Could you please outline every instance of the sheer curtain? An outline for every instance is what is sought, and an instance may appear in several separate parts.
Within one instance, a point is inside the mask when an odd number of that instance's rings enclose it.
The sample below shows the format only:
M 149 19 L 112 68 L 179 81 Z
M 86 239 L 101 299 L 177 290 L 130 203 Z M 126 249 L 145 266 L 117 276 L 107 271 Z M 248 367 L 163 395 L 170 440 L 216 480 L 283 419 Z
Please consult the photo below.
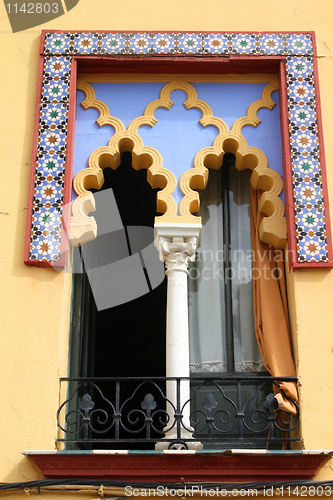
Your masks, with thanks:
M 208 183 L 200 197 L 201 203 L 199 215 L 201 215 L 203 224 L 200 245 L 197 251 L 196 261 L 189 266 L 189 321 L 190 343 L 190 369 L 192 373 L 226 372 L 227 368 L 225 316 L 226 317 L 224 272 L 225 268 L 232 285 L 232 309 L 235 371 L 240 372 L 265 370 L 260 354 L 255 335 L 253 308 L 252 267 L 250 203 L 249 171 L 238 172 L 232 165 L 229 169 L 229 209 L 231 258 L 229 263 L 224 263 L 225 247 L 223 240 L 222 170 L 210 170 Z
M 225 345 L 226 341 L 225 322 L 224 282 L 223 277 L 223 222 L 221 177 L 219 171 L 211 170 L 209 176 L 209 181 L 205 189 L 201 194 L 200 213 L 202 221 L 201 241 L 196 253 L 196 259 L 189 267 L 189 277 L 188 281 L 189 287 L 189 324 L 190 346 L 190 372 L 226 372 L 226 354 Z
M 253 305 L 253 281 L 251 223 L 250 170 L 245 170 L 241 172 L 232 166 L 229 170 L 229 194 L 230 226 L 231 254 L 232 294 L 234 350 L 236 372 L 243 372 L 264 371 L 265 367 L 261 357 L 255 333 Z

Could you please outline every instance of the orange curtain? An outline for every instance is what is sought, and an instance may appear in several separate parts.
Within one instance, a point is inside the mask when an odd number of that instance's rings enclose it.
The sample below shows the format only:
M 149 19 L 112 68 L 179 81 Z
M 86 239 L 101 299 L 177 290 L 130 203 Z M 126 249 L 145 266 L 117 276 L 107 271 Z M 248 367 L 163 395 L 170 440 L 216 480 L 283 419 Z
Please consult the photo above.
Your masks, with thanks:
M 291 350 L 290 330 L 285 282 L 285 275 L 284 264 L 281 251 L 277 251 L 272 247 L 262 243 L 259 239 L 259 225 L 263 216 L 258 211 L 258 201 L 261 193 L 251 188 L 251 212 L 253 263 L 253 295 L 255 330 L 260 351 L 266 367 L 270 374 L 275 377 L 286 377 L 295 376 L 296 372 Z M 280 389 L 274 386 L 274 395 L 279 404 L 279 408 L 293 414 L 297 411 L 295 405 L 287 398 L 289 397 L 298 402 L 298 395 L 296 383 L 292 382 L 279 382 Z

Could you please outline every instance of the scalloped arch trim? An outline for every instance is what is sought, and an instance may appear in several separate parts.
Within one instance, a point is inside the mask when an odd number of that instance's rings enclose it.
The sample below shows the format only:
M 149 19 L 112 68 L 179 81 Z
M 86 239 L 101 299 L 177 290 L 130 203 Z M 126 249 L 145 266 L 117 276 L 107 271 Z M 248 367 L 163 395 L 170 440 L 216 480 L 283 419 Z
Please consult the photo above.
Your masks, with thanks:
M 284 216 L 285 208 L 283 203 L 279 196 L 283 188 L 282 177 L 274 170 L 268 168 L 268 161 L 266 156 L 260 149 L 248 146 L 246 140 L 242 134 L 242 127 L 249 125 L 255 127 L 260 123 L 257 113 L 262 108 L 272 109 L 275 105 L 271 96 L 273 91 L 278 90 L 278 82 L 272 82 L 263 89 L 261 98 L 250 105 L 246 115 L 237 119 L 229 130 L 225 122 L 218 117 L 214 117 L 210 110 L 204 113 L 200 123 L 204 126 L 213 125 L 217 127 L 219 132 L 211 147 L 204 148 L 197 153 L 194 159 L 194 167 L 184 172 L 180 179 L 180 188 L 184 196 L 179 205 L 179 213 L 183 221 L 189 223 L 201 223 L 201 218 L 192 214 L 200 209 L 200 194 L 194 189 L 205 189 L 209 175 L 209 168 L 218 169 L 222 166 L 224 153 L 233 153 L 236 158 L 235 166 L 239 170 L 249 169 L 252 171 L 251 178 L 251 184 L 254 189 L 259 189 L 263 191 L 259 201 L 259 211 L 265 215 L 259 227 L 259 237 L 262 242 L 281 249 L 286 245 L 287 231 L 286 220 Z M 191 102 L 191 107 L 196 107 L 196 102 Z
M 164 215 L 155 217 L 155 222 L 172 223 L 201 223 L 201 218 L 192 214 L 199 210 L 200 202 L 199 193 L 193 189 L 204 189 L 208 180 L 209 168 L 219 169 L 225 152 L 233 153 L 236 157 L 236 169 L 241 170 L 247 168 L 252 170 L 251 183 L 254 189 L 264 190 L 259 202 L 259 210 L 266 215 L 262 221 L 259 230 L 260 240 L 277 248 L 284 248 L 286 240 L 286 221 L 284 217 L 284 205 L 279 196 L 283 188 L 281 176 L 275 171 L 268 168 L 267 158 L 261 150 L 249 146 L 241 133 L 243 126 L 250 125 L 256 127 L 260 122 L 257 113 L 260 108 L 272 109 L 275 104 L 271 97 L 272 92 L 278 89 L 278 83 L 272 82 L 264 88 L 261 99 L 249 105 L 246 116 L 237 119 L 230 130 L 222 119 L 214 116 L 211 108 L 206 102 L 198 99 L 196 89 L 187 82 L 173 81 L 165 85 L 160 92 L 160 97 L 147 105 L 143 115 L 135 118 L 126 129 L 119 119 L 111 116 L 108 107 L 104 102 L 97 100 L 93 87 L 86 82 L 78 80 L 78 89 L 83 91 L 86 97 L 82 104 L 85 109 L 95 108 L 99 111 L 98 126 L 111 125 L 115 131 L 107 146 L 96 149 L 90 156 L 87 169 L 81 170 L 74 178 L 73 185 L 78 197 L 73 204 L 72 226 L 76 232 L 75 237 L 71 234 L 72 244 L 79 244 L 87 241 L 85 228 L 93 226 L 92 219 L 87 210 L 92 205 L 85 202 L 85 197 L 90 195 L 89 189 L 100 189 L 104 182 L 103 170 L 108 167 L 115 169 L 119 166 L 122 152 L 132 151 L 132 167 L 137 170 L 147 168 L 147 180 L 153 188 L 162 188 L 157 194 L 157 210 Z M 145 146 L 138 132 L 139 126 L 146 125 L 152 127 L 158 122 L 153 113 L 159 108 L 171 109 L 173 103 L 169 95 L 175 90 L 182 90 L 188 95 L 183 105 L 188 109 L 197 108 L 203 113 L 199 123 L 204 127 L 213 124 L 219 131 L 211 147 L 204 148 L 197 153 L 194 159 L 194 167 L 186 171 L 180 178 L 180 188 L 184 196 L 179 205 L 179 216 L 177 212 L 177 205 L 172 195 L 176 188 L 177 182 L 173 173 L 162 166 L 163 158 L 156 149 Z M 78 234 L 82 225 L 82 236 Z

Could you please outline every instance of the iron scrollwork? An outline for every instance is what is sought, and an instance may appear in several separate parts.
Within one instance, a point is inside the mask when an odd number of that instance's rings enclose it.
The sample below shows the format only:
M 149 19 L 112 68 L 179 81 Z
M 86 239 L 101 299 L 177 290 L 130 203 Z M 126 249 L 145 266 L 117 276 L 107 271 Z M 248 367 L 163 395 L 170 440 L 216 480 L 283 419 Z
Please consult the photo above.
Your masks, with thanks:
M 183 378 L 148 378 L 73 378 L 61 379 L 61 384 L 67 384 L 67 398 L 60 406 L 57 413 L 57 424 L 62 433 L 57 441 L 74 444 L 80 447 L 98 446 L 106 443 L 116 448 L 121 445 L 131 448 L 134 443 L 142 448 L 153 447 L 156 442 L 164 442 L 167 448 L 189 448 L 191 441 L 200 442 L 207 448 L 224 448 L 228 446 L 265 446 L 270 443 L 281 444 L 299 440 L 295 431 L 299 424 L 299 409 L 296 402 L 284 394 L 294 405 L 296 414 L 292 415 L 279 409 L 272 389 L 279 386 L 281 380 L 268 377 L 229 376 L 221 378 L 204 378 L 191 380 L 191 397 L 183 403 L 178 393 Z M 178 404 L 172 401 L 167 396 L 166 385 L 174 382 Z M 189 420 L 185 421 L 183 415 L 188 410 Z M 297 380 L 290 377 L 282 380 Z

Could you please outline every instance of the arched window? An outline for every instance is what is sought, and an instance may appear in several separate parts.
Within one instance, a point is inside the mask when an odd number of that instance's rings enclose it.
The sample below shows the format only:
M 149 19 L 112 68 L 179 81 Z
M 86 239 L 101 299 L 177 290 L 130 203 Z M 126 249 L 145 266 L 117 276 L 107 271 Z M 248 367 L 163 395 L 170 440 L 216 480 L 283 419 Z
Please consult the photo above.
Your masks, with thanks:
M 156 214 L 156 190 L 152 189 L 146 179 L 146 170 L 135 171 L 132 167 L 131 152 L 124 152 L 118 169 L 105 168 L 104 173 L 104 184 L 99 192 L 115 197 L 116 207 L 106 203 L 101 207 L 101 198 L 96 195 L 96 218 L 100 220 L 114 217 L 112 213 L 107 214 L 102 208 L 117 210 L 121 219 L 122 229 L 105 234 L 75 250 L 75 259 L 73 279 L 72 319 L 71 328 L 71 359 L 70 375 L 82 377 L 116 377 L 165 376 L 165 333 L 166 279 L 160 279 L 158 286 L 150 281 L 150 272 L 146 269 L 144 260 L 137 257 L 144 248 L 144 239 L 152 240 L 154 218 Z M 145 277 L 148 285 L 138 296 L 111 297 L 114 285 L 110 264 L 127 260 L 130 267 L 132 257 L 134 264 Z M 105 289 L 104 283 L 94 283 L 95 270 L 101 268 L 104 274 L 109 275 L 110 287 Z M 123 268 L 119 277 L 128 288 L 133 275 L 126 275 Z M 146 232 L 141 239 L 136 238 L 133 228 Z M 129 198 L 141 210 L 134 210 L 128 202 Z M 107 297 L 103 300 L 105 293 Z
M 253 192 L 257 194 L 265 220 L 259 220 L 260 238 L 284 245 L 285 225 L 282 202 L 278 196 L 283 186 L 278 173 L 268 167 L 268 161 L 263 151 L 248 145 L 241 131 L 246 124 L 256 125 L 255 114 L 261 107 L 272 108 L 271 94 L 276 88 L 276 81 L 259 89 L 260 98 L 249 106 L 245 116 L 236 118 L 230 130 L 223 118 L 213 116 L 210 105 L 199 98 L 194 84 L 176 81 L 158 84 L 159 98 L 147 103 L 142 116 L 134 117 L 126 127 L 120 118 L 107 113 L 89 83 L 81 82 L 80 87 L 86 94 L 85 107 L 103 110 L 102 124 L 111 124 L 115 132 L 108 141 L 108 145 L 97 148 L 89 155 L 88 168 L 79 170 L 74 180 L 75 191 L 79 196 L 73 204 L 74 222 L 81 221 L 84 236 L 89 216 L 83 205 L 97 187 L 95 219 L 100 232 L 96 240 L 83 244 L 80 254 L 83 275 L 74 280 L 71 369 L 70 375 L 80 377 L 71 387 L 70 404 L 83 405 L 81 409 L 88 412 L 90 424 L 78 441 L 89 444 L 103 433 L 102 447 L 113 441 L 122 447 L 133 436 L 140 437 L 140 421 L 132 418 L 140 406 L 148 412 L 158 408 L 156 415 L 161 412 L 158 425 L 150 417 L 149 440 L 144 444 L 151 447 L 154 439 L 157 447 L 166 447 L 162 435 L 171 443 L 187 446 L 202 447 L 206 439 L 212 448 L 224 432 L 222 428 L 208 437 L 197 428 L 195 415 L 200 407 L 223 408 L 225 403 L 240 406 L 238 414 L 231 417 L 232 425 L 226 442 L 237 440 L 237 418 L 246 406 L 253 412 L 252 399 L 262 408 L 272 387 L 270 380 L 243 380 L 245 376 L 259 373 L 278 375 L 270 367 L 262 348 L 267 342 L 267 329 L 260 344 L 255 314 L 253 273 L 254 243 L 258 238 L 254 218 L 259 211 Z M 138 247 L 134 256 L 132 250 L 138 246 L 131 238 L 130 226 L 142 230 L 155 225 L 159 240 L 160 255 L 165 262 L 168 279 L 168 294 L 165 283 L 149 286 L 149 268 Z M 163 152 L 146 145 L 138 132 L 142 125 L 156 126 L 155 110 L 173 107 L 171 93 L 180 89 L 186 95 L 177 96 L 178 111 L 158 140 Z M 187 143 L 175 131 L 182 131 L 188 141 L 189 110 L 197 107 L 194 123 L 201 116 L 197 129 L 191 125 L 192 134 L 211 124 L 215 131 L 207 148 L 190 139 L 190 169 L 186 170 L 183 154 Z M 148 289 L 115 303 L 111 299 L 118 289 L 137 287 L 131 262 L 134 258 L 141 274 L 147 278 Z M 119 232 L 122 243 L 114 256 L 114 240 L 119 237 L 114 230 L 104 235 L 103 223 L 119 211 Z M 265 418 L 246 434 L 249 444 L 254 445 L 251 433 L 258 432 L 264 444 L 266 423 Z M 169 153 L 177 171 L 181 193 L 174 193 L 176 182 L 175 174 L 164 167 Z M 114 206 L 100 205 L 98 195 L 109 192 L 114 196 Z M 97 405 L 109 416 L 102 424 L 95 415 Z M 105 405 L 114 408 L 120 420 L 116 426 Z M 196 254 L 196 261 L 189 268 L 188 309 L 187 304 L 187 264 Z M 222 382 L 224 374 L 243 376 Z M 179 213 L 175 212 L 175 197 L 180 195 Z M 276 384 L 275 392 L 285 404 L 283 395 Z M 127 274 L 123 266 L 125 262 L 133 274 Z M 294 374 L 294 367 L 287 366 L 289 376 Z M 196 248 L 201 226 L 201 246 Z M 289 336 L 286 318 L 286 327 L 281 336 Z M 147 383 L 149 392 L 143 395 L 142 389 Z M 139 389 L 132 385 L 139 376 Z M 75 426 L 68 433 L 81 433 Z M 296 395 L 290 390 L 286 400 Z M 202 190 L 199 204 L 197 189 Z M 182 420 L 175 426 L 176 415 Z M 194 380 L 190 384 L 188 377 L 190 373 Z M 234 446 L 244 446 L 240 440 Z M 190 337 L 188 348 L 188 320 Z M 277 406 L 277 398 L 270 407 Z
M 200 212 L 203 226 L 195 262 L 190 265 L 189 274 L 189 301 L 190 365 L 192 373 L 202 374 L 211 373 L 257 372 L 265 370 L 260 354 L 255 334 L 253 306 L 253 284 L 251 223 L 250 170 L 239 171 L 235 167 L 235 157 L 231 154 L 225 154 L 222 167 L 218 170 L 210 170 L 207 186 L 200 194 Z

